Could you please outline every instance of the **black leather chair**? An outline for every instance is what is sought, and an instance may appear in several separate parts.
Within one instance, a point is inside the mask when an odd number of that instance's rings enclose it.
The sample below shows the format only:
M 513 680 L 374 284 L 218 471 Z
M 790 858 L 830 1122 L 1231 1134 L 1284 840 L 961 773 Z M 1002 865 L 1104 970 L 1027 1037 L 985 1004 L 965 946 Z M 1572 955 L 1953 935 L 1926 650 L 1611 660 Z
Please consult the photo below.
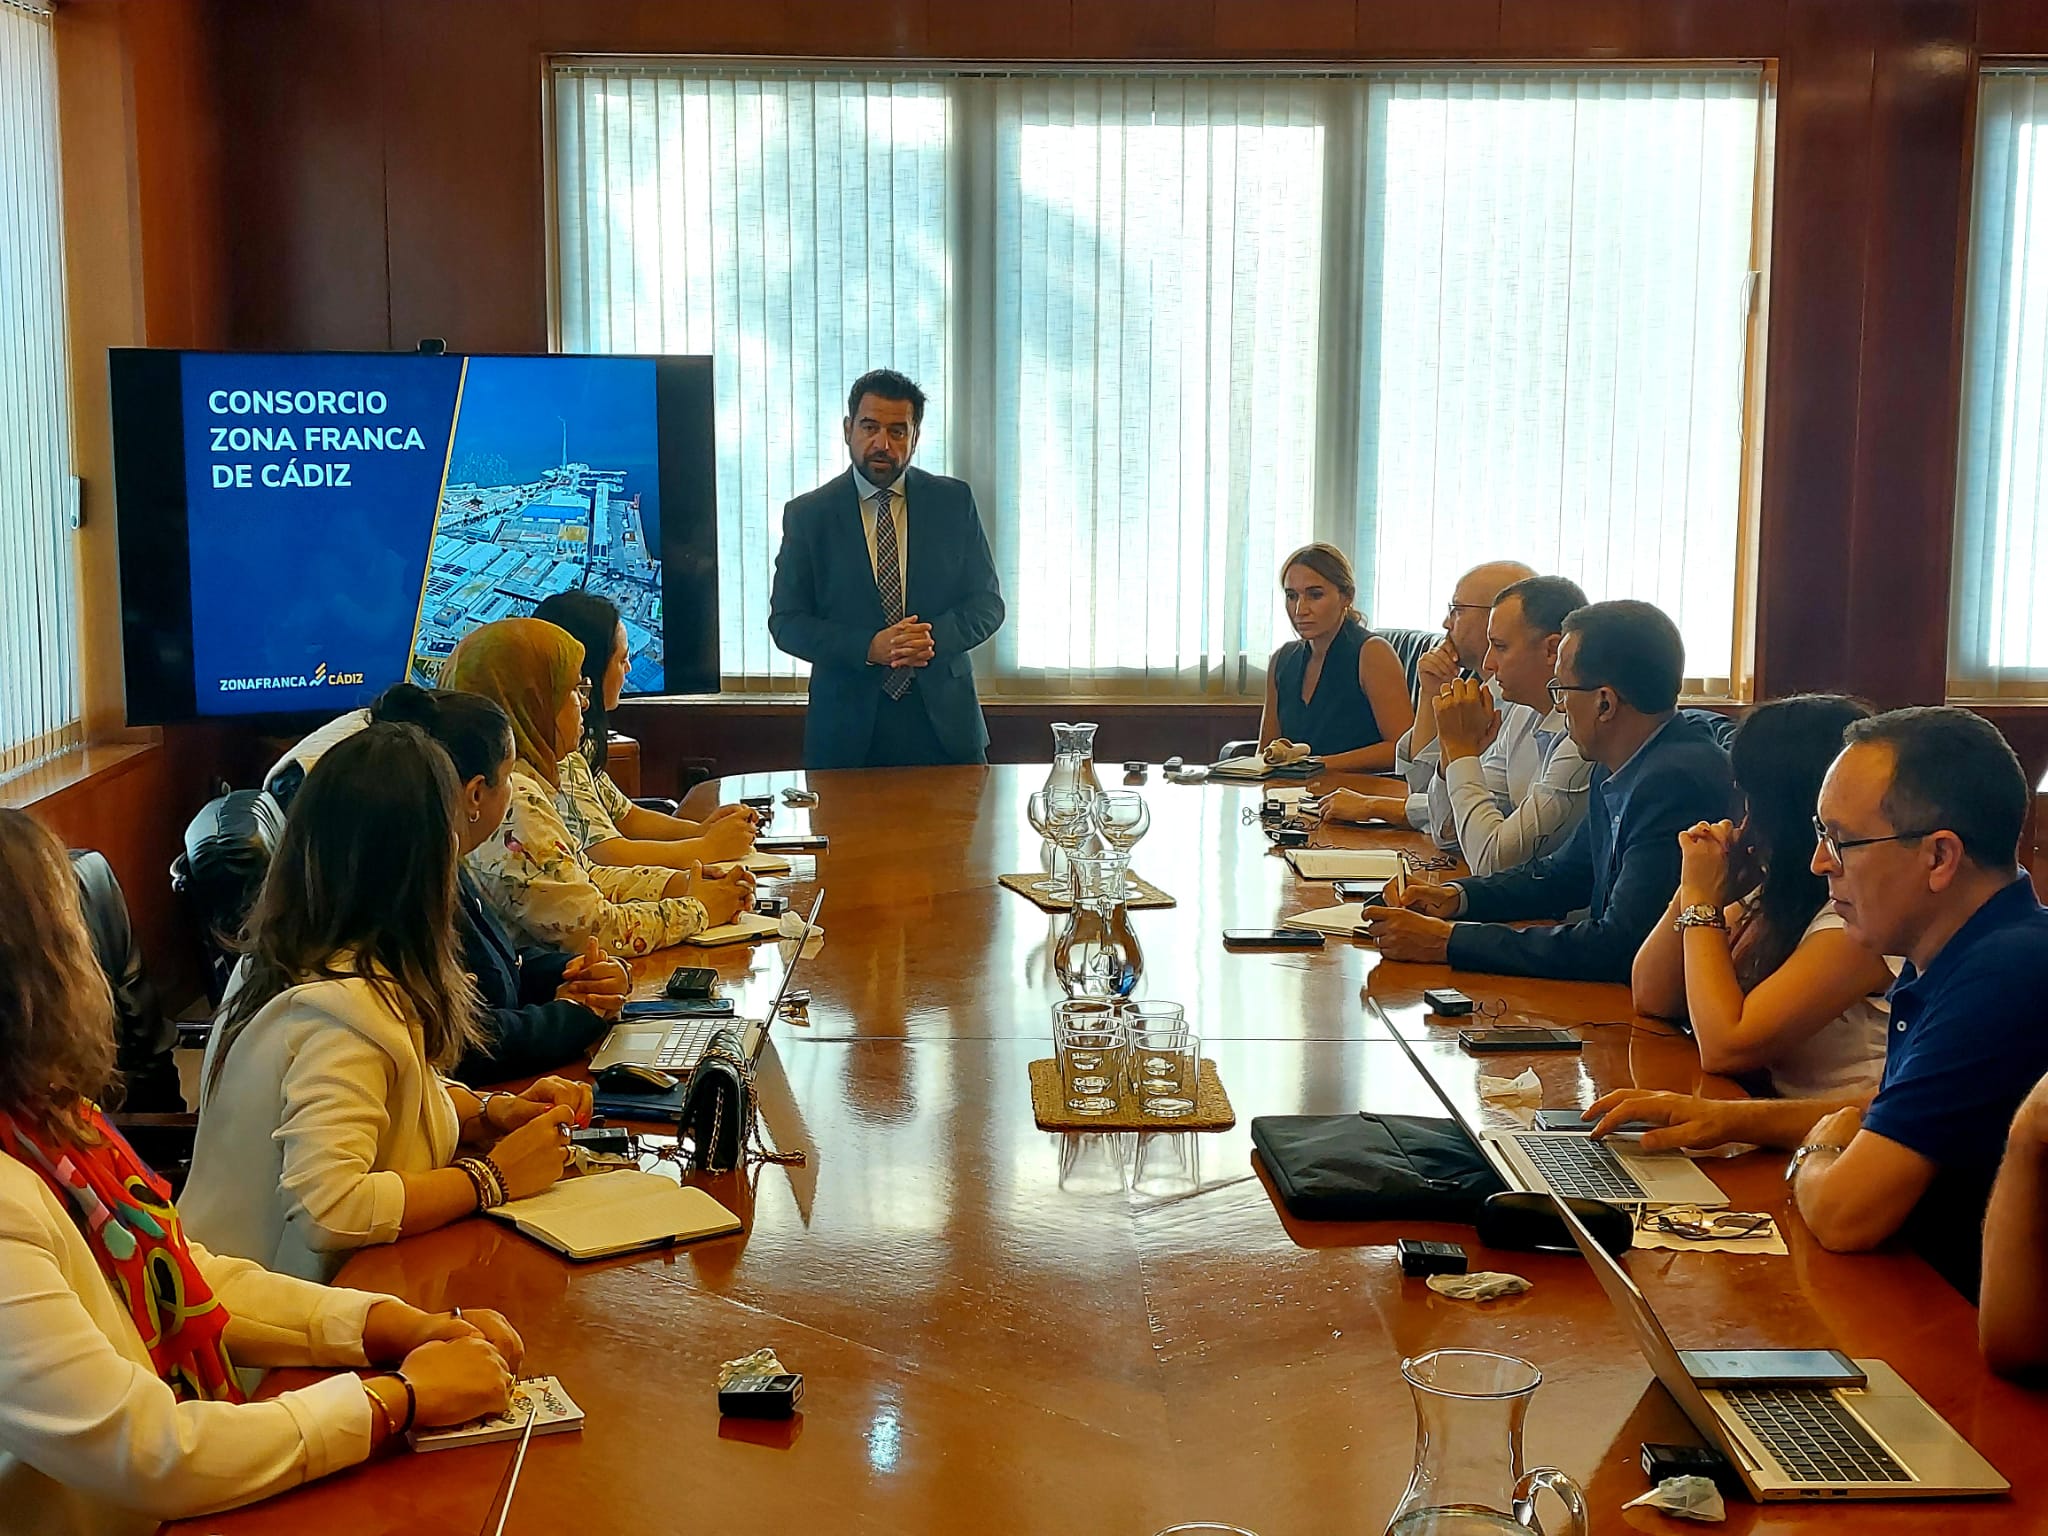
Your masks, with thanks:
M 171 886 L 188 903 L 207 938 L 211 955 L 210 999 L 218 1005 L 235 960 L 233 944 L 261 886 L 283 831 L 284 813 L 266 790 L 233 790 L 206 804 L 188 825 L 184 837 L 185 850 L 170 867 Z
M 109 1119 L 135 1147 L 141 1158 L 165 1177 L 176 1194 L 190 1165 L 197 1117 L 185 1109 L 174 1052 L 181 1040 L 177 1024 L 165 1016 L 157 991 L 145 971 L 122 890 L 107 860 L 98 852 L 73 850 L 69 855 L 79 884 L 83 914 L 96 958 L 112 991 L 117 1039 L 117 1068 L 122 1078 L 118 1105 L 108 1110 Z

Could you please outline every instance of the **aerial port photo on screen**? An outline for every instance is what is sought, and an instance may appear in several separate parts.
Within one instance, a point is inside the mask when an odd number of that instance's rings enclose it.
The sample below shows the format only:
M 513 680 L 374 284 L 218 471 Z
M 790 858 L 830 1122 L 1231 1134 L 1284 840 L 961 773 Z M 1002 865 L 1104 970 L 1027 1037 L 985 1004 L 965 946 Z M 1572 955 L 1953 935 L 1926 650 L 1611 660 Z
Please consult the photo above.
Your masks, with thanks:
M 477 358 L 469 363 L 453 450 L 438 512 L 411 656 L 411 680 L 432 687 L 454 646 L 475 627 L 503 618 L 528 616 L 545 596 L 583 587 L 616 603 L 626 628 L 631 658 L 626 692 L 659 693 L 663 686 L 663 587 L 656 491 L 651 367 L 628 360 Z

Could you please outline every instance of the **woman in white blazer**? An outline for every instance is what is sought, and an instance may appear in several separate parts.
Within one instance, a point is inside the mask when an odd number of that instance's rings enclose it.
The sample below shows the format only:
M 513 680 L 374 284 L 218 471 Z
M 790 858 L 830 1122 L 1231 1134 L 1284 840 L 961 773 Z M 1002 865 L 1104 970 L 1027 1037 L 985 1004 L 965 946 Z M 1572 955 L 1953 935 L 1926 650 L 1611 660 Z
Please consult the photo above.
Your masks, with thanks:
M 69 864 L 58 842 L 22 812 L 0 810 L 0 1018 L 0 1525 L 12 1536 L 141 1536 L 159 1523 L 241 1505 L 359 1462 L 411 1423 L 448 1424 L 505 1408 L 523 1346 L 498 1314 L 431 1315 L 391 1298 L 313 1285 L 214 1254 L 186 1239 L 168 1190 L 109 1125 L 95 1102 L 111 1078 L 114 1054 L 112 995 L 93 957 Z M 239 1368 L 288 1364 L 362 1367 L 398 1361 L 393 1375 L 339 1374 L 258 1404 L 245 1399 Z
M 447 753 L 414 725 L 375 724 L 325 753 L 299 791 L 245 935 L 246 950 L 208 1049 L 195 1154 L 185 1200 L 189 1229 L 209 1247 L 309 1279 L 331 1279 L 352 1250 L 428 1229 L 552 1185 L 565 1167 L 569 1126 L 589 1117 L 589 1085 L 544 1077 L 522 1093 L 478 1096 L 440 1076 L 478 1036 L 481 1005 L 463 968 L 456 926 L 458 788 Z

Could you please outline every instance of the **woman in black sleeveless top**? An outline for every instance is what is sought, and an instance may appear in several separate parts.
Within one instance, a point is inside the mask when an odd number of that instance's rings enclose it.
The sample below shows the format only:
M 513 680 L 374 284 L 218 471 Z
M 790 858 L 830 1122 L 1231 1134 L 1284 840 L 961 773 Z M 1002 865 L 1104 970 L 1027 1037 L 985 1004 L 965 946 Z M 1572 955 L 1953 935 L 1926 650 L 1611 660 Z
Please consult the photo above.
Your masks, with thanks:
M 1262 749 L 1277 738 L 1307 745 L 1333 771 L 1386 772 L 1393 766 L 1395 741 L 1413 724 L 1413 708 L 1404 667 L 1390 645 L 1369 633 L 1355 607 L 1356 581 L 1347 557 L 1333 546 L 1319 543 L 1298 550 L 1284 563 L 1281 578 L 1289 619 L 1299 638 L 1276 649 L 1271 659 L 1260 736 Z

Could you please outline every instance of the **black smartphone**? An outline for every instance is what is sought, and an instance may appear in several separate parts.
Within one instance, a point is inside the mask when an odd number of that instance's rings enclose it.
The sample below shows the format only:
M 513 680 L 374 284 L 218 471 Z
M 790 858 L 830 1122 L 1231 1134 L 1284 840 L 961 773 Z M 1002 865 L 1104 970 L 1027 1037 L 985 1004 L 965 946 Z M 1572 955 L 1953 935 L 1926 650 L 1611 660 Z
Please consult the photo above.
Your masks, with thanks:
M 1534 1027 L 1506 1027 L 1502 1028 L 1467 1030 L 1460 1033 L 1460 1047 L 1472 1054 L 1507 1053 L 1537 1051 L 1577 1051 L 1583 1049 L 1583 1042 L 1566 1030 Z
M 623 1128 L 603 1127 L 571 1129 L 569 1137 L 570 1144 L 598 1154 L 612 1156 L 630 1156 L 633 1149 L 631 1133 Z
M 796 834 L 794 835 L 757 837 L 754 846 L 757 852 L 772 852 L 822 851 L 828 847 L 828 837 L 822 834 Z
M 1680 1351 L 1678 1360 L 1699 1387 L 1741 1385 L 1798 1385 L 1863 1387 L 1867 1376 L 1848 1356 L 1834 1349 L 1738 1349 L 1732 1350 Z
M 1599 1122 L 1600 1117 L 1588 1117 L 1574 1109 L 1541 1109 L 1536 1111 L 1534 1128 L 1539 1131 L 1582 1133 L 1590 1132 Z M 1631 1121 L 1621 1124 L 1613 1134 L 1626 1136 L 1637 1135 L 1657 1127 L 1654 1122 Z
M 1387 881 L 1383 879 L 1341 879 L 1334 882 L 1333 890 L 1338 902 L 1358 901 L 1369 906 L 1383 904 L 1383 892 Z
M 1226 946 L 1253 948 L 1302 949 L 1319 949 L 1324 947 L 1326 937 L 1319 931 L 1283 928 L 1260 929 L 1226 929 L 1222 935 Z
M 638 1020 L 656 1018 L 731 1018 L 736 1012 L 731 998 L 705 998 L 682 1000 L 663 998 L 650 998 L 626 1002 L 621 1011 L 621 1019 Z
M 667 997 L 678 1000 L 708 998 L 717 979 L 717 971 L 710 967 L 680 967 L 673 971 L 664 988 Z

